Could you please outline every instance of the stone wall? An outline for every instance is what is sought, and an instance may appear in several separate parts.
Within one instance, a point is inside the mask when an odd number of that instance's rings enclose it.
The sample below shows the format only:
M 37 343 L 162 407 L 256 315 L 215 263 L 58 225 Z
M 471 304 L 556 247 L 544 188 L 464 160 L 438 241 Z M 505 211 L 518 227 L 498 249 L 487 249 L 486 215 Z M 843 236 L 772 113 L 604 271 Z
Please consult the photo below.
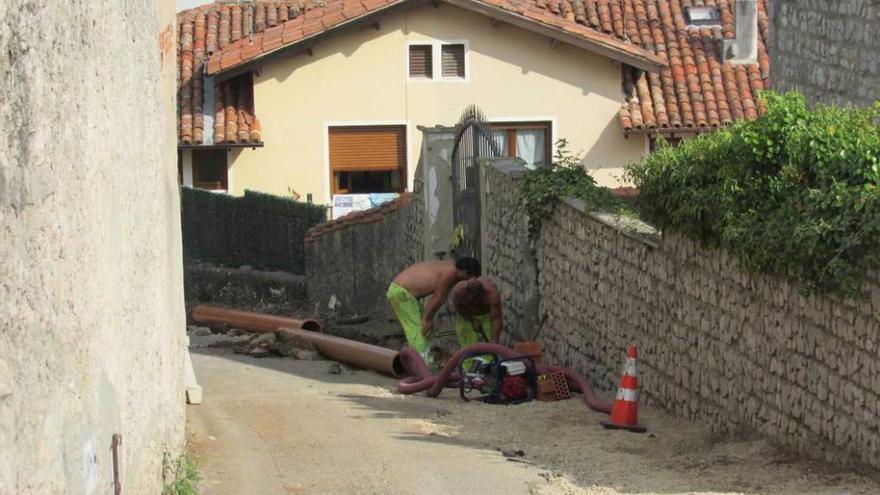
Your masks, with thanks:
M 504 328 L 502 342 L 531 341 L 538 330 L 537 318 L 538 314 L 537 265 L 533 244 L 528 233 L 529 219 L 521 203 L 520 180 L 524 173 L 523 161 L 517 159 L 501 158 L 482 161 L 480 169 L 481 181 L 481 257 L 485 274 L 492 279 L 501 293 Z
M 829 297 L 804 297 L 791 284 L 769 277 L 743 274 L 723 251 L 706 251 L 685 238 L 670 233 L 660 237 L 639 220 L 587 213 L 580 200 L 559 201 L 551 218 L 544 223 L 537 243 L 539 314 L 546 319 L 539 336 L 548 362 L 570 366 L 588 375 L 600 387 L 609 391 L 617 387 L 626 346 L 632 341 L 640 351 L 640 389 L 642 399 L 687 418 L 702 421 L 723 432 L 752 428 L 802 453 L 838 462 L 856 461 L 880 468 L 880 282 L 875 274 L 866 286 L 866 298 L 856 302 L 845 302 Z M 505 262 L 527 232 L 520 228 L 489 226 L 489 230 L 507 228 L 508 236 L 494 235 L 486 245 L 488 265 Z M 510 200 L 503 194 L 489 195 L 489 210 Z M 505 304 L 517 304 L 516 296 L 505 294 Z M 503 283 L 504 290 L 525 286 Z M 489 273 L 499 273 L 499 267 L 487 266 Z
M 395 275 L 411 264 L 421 260 L 424 251 L 422 232 L 422 209 L 420 201 L 414 201 L 412 195 L 406 194 L 395 201 L 373 209 L 357 212 L 313 228 L 306 239 L 306 277 L 309 306 L 315 316 L 327 318 L 369 315 L 378 318 L 393 318 L 385 296 L 388 286 Z
M 157 494 L 162 492 L 162 463 L 166 453 L 172 460 L 181 453 L 184 439 L 184 305 L 182 289 L 180 218 L 176 164 L 174 3 L 170 1 L 3 0 L 0 9 L 0 275 L 0 494 L 112 494 L 112 443 L 115 433 L 122 436 L 119 464 L 123 494 Z
M 870 105 L 880 98 L 880 15 L 880 0 L 776 0 L 769 3 L 771 8 L 771 78 L 774 89 L 783 90 L 798 89 L 812 101 L 840 104 Z

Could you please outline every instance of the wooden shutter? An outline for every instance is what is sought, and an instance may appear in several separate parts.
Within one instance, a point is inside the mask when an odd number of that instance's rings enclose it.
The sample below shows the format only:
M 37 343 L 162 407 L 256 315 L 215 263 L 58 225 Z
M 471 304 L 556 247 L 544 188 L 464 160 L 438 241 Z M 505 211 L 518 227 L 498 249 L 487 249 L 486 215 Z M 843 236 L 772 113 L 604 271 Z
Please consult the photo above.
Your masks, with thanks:
M 464 50 L 464 44 L 448 44 L 442 46 L 442 77 L 454 77 L 465 78 Z
M 411 45 L 409 48 L 409 77 L 415 77 L 432 78 L 433 74 L 432 55 L 432 45 Z
M 329 131 L 329 148 L 330 164 L 332 172 L 361 171 L 376 171 L 405 170 L 406 154 L 405 126 L 353 126 L 351 127 L 331 127 Z

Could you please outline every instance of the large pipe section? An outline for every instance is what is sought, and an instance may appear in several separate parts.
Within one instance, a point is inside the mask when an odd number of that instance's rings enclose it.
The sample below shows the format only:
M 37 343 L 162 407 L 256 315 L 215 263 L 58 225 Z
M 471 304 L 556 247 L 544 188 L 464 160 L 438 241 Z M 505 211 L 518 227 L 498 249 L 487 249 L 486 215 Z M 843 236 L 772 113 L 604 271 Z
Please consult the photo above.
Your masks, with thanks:
M 311 343 L 322 354 L 331 359 L 358 367 L 375 371 L 397 378 L 403 376 L 405 372 L 398 352 L 389 349 L 329 335 L 307 329 L 293 328 L 283 328 L 279 330 L 301 338 Z
M 321 324 L 314 320 L 302 320 L 265 314 L 234 310 L 204 305 L 199 305 L 192 309 L 192 319 L 199 324 L 225 326 L 256 332 L 274 332 L 281 328 L 304 329 L 319 332 L 323 330 Z

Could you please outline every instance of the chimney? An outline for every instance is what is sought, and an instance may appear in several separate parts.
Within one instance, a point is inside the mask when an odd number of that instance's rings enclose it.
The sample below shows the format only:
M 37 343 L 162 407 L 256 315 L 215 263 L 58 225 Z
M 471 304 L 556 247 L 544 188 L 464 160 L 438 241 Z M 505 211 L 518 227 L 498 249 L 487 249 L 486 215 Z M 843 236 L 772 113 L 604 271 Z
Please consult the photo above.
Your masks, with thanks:
M 757 8 L 757 0 L 735 0 L 735 40 L 723 40 L 723 55 L 725 63 L 736 64 L 752 64 L 757 63 L 758 41 Z

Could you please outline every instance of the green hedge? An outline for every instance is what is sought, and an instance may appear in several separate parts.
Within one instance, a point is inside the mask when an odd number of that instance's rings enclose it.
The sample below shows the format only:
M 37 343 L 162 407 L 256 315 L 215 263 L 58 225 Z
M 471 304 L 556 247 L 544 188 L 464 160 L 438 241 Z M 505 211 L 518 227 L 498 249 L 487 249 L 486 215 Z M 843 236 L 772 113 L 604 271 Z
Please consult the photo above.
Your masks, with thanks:
M 184 256 L 223 265 L 235 266 L 248 265 L 261 269 L 282 270 L 299 274 L 304 273 L 304 239 L 308 229 L 326 219 L 325 207 L 302 203 L 272 195 L 248 191 L 240 197 L 183 187 L 181 191 L 182 228 Z
M 639 209 L 644 217 L 664 228 L 679 231 L 710 246 L 721 246 L 736 256 L 745 269 L 784 277 L 800 282 L 807 292 L 838 292 L 852 297 L 858 294 L 866 270 L 876 269 L 880 260 L 880 129 L 876 124 L 880 108 L 862 109 L 818 106 L 810 109 L 801 95 L 766 92 L 762 94 L 768 112 L 755 121 L 737 123 L 726 129 L 683 142 L 676 148 L 665 146 L 641 163 L 628 167 L 629 176 L 640 190 Z

